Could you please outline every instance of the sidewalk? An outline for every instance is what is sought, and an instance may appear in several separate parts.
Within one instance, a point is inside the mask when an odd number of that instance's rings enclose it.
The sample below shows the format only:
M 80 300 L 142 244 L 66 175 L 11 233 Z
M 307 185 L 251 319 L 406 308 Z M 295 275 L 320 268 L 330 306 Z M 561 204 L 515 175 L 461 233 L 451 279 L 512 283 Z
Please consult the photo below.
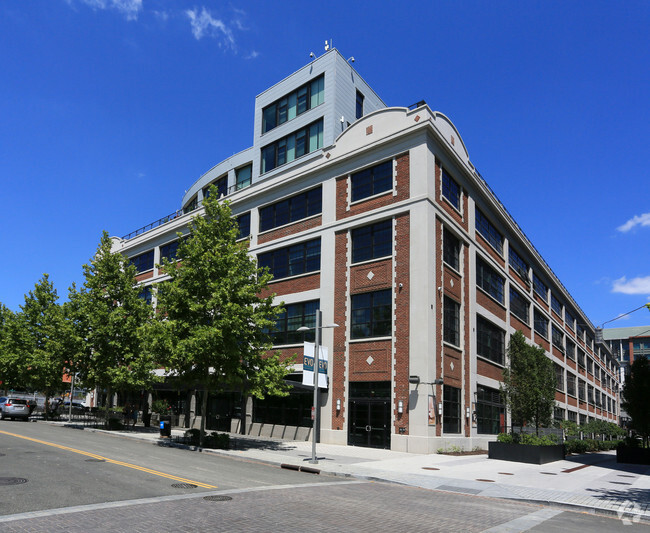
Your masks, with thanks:
M 650 466 L 617 464 L 615 452 L 607 452 L 570 456 L 566 460 L 538 465 L 488 459 L 487 455 L 452 456 L 439 454 L 422 455 L 378 449 L 324 444 L 317 444 L 318 464 L 311 464 L 312 442 L 280 440 L 231 434 L 231 450 L 202 449 L 205 452 L 268 463 L 294 469 L 306 467 L 326 474 L 392 482 L 429 489 L 516 500 L 558 506 L 571 510 L 617 516 L 623 520 L 650 521 Z M 169 439 L 160 438 L 158 429 L 137 427 L 133 430 L 109 433 L 129 438 L 148 440 L 155 444 L 174 445 Z M 182 436 L 185 430 L 172 428 L 172 437 Z

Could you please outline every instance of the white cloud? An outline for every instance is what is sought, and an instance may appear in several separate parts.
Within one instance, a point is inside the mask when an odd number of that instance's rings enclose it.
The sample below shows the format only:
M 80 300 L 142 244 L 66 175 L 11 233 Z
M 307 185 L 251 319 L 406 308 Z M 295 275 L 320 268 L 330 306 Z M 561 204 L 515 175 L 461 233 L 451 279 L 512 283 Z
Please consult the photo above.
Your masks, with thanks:
M 206 8 L 202 6 L 200 14 L 198 9 L 188 10 L 185 12 L 190 21 L 194 37 L 198 40 L 204 37 L 219 37 L 223 38 L 227 47 L 234 48 L 235 42 L 232 31 L 222 20 L 214 18 Z
M 635 216 L 629 220 L 624 224 L 618 227 L 617 230 L 624 233 L 629 231 L 637 226 L 643 226 L 650 227 L 650 213 L 646 213 L 644 214 Z
M 254 59 L 258 57 L 259 55 L 259 53 L 257 51 L 253 50 L 245 59 Z
M 624 276 L 613 281 L 612 292 L 627 294 L 639 294 L 650 295 L 650 276 L 633 278 L 629 280 Z
M 95 9 L 114 9 L 121 13 L 128 20 L 137 20 L 139 14 L 143 7 L 142 0 L 81 0 L 81 2 Z

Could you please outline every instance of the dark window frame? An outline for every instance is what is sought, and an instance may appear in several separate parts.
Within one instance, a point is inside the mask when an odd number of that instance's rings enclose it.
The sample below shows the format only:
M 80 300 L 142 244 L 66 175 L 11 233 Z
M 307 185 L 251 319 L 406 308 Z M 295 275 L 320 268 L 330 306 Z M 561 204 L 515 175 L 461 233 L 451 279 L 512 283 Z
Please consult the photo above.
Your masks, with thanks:
M 548 291 L 549 291 L 548 287 L 542 279 L 533 271 L 533 289 L 536 294 L 541 298 L 542 298 L 544 302 L 548 302 Z
M 501 424 L 505 424 L 505 405 L 499 390 L 477 384 L 476 410 L 477 434 L 499 434 L 503 429 Z
M 509 264 L 526 283 L 528 286 L 530 283 L 529 272 L 530 268 L 528 264 L 516 251 L 511 245 L 509 245 L 508 258 Z
M 239 215 L 236 218 L 238 229 L 238 240 L 246 238 L 250 236 L 251 232 L 251 212 L 247 212 Z
M 363 94 L 358 90 L 356 92 L 355 111 L 355 115 L 357 120 L 363 117 L 364 113 L 364 104 L 365 98 Z
M 259 228 L 260 232 L 264 232 L 314 216 L 322 213 L 322 186 L 320 186 L 287 198 L 278 201 L 259 209 Z
M 261 148 L 260 153 L 260 174 L 265 174 L 279 167 L 292 162 L 321 148 L 323 143 L 323 131 L 324 121 L 322 117 L 313 122 Z M 293 138 L 294 150 L 293 158 L 289 160 L 287 148 Z M 315 133 L 316 143 L 312 146 L 311 140 L 314 136 L 311 133 L 312 128 L 316 128 Z
M 483 259 L 478 254 L 476 257 L 476 285 L 501 304 L 504 305 L 505 278 L 501 275 Z
M 553 346 L 554 346 L 564 353 L 565 349 L 564 344 L 564 335 L 561 329 L 555 326 L 555 324 L 551 323 L 551 338 Z
M 502 234 L 490 220 L 485 215 L 477 206 L 475 209 L 475 228 L 490 245 L 503 257 L 503 246 L 504 238 Z
M 510 312 L 522 322 L 529 325 L 530 319 L 530 302 L 520 293 L 511 286 L 510 285 L 509 298 L 509 306 Z M 525 313 L 525 317 L 521 315 Z
M 258 255 L 258 265 L 261 267 L 268 267 L 273 276 L 273 280 L 277 280 L 320 271 L 321 255 L 321 237 L 269 251 Z
M 357 294 L 351 296 L 351 332 L 350 339 L 362 339 L 380 337 L 388 337 L 392 335 L 392 289 L 381 290 L 368 292 Z
M 441 183 L 442 195 L 456 210 L 460 211 L 461 207 L 461 201 L 462 191 L 460 186 L 458 183 L 444 167 L 441 167 Z
M 270 104 L 266 106 L 262 109 L 262 134 L 267 133 L 285 123 L 290 121 L 304 113 L 321 105 L 324 103 L 324 79 L 325 75 L 321 74 Z M 323 82 L 322 88 L 323 96 L 322 101 L 314 106 L 312 106 L 313 86 L 315 83 L 319 83 L 322 78 Z M 296 112 L 295 117 L 289 118 L 289 102 L 295 97 Z M 299 107 L 299 99 L 304 102 L 304 108 Z M 267 128 L 267 121 L 272 125 Z M 272 116 L 273 120 L 269 120 Z
M 443 385 L 443 433 L 456 434 L 461 433 L 462 426 L 461 421 L 461 389 L 447 385 Z
M 152 249 L 137 255 L 129 259 L 129 264 L 135 266 L 138 274 L 144 272 L 154 269 L 154 250 Z
M 459 273 L 460 271 L 460 252 L 462 248 L 462 244 L 459 238 L 446 228 L 443 228 L 443 262 Z
M 351 174 L 350 178 L 351 188 L 351 202 L 353 203 L 393 190 L 393 178 L 394 170 L 393 159 L 389 159 Z
M 320 299 L 290 304 L 285 304 L 283 313 L 276 317 L 276 323 L 271 335 L 274 346 L 296 344 L 300 344 L 304 341 L 313 342 L 316 317 L 316 312 L 319 308 L 320 304 Z M 302 332 L 298 332 L 297 329 L 304 326 L 312 328 L 312 331 Z
M 477 315 L 476 330 L 477 355 L 501 366 L 505 365 L 505 331 L 481 315 Z
M 372 224 L 351 230 L 352 254 L 352 264 L 391 256 L 393 252 L 393 229 L 392 218 Z
M 459 348 L 461 340 L 460 323 L 460 303 L 445 294 L 443 305 L 443 341 Z

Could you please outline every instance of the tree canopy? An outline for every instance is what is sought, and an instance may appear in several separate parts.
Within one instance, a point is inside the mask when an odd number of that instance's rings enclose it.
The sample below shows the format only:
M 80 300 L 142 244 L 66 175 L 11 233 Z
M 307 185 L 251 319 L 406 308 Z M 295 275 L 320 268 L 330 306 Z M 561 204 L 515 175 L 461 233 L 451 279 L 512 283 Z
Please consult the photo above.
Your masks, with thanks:
M 625 380 L 622 393 L 622 401 L 621 406 L 627 412 L 631 419 L 631 428 L 635 430 L 643 439 L 644 446 L 648 446 L 648 442 L 650 434 L 650 361 L 646 358 L 641 357 L 635 360 L 630 367 L 630 371 Z
M 509 366 L 503 369 L 503 383 L 501 390 L 506 404 L 510 410 L 513 422 L 533 424 L 538 433 L 539 427 L 546 427 L 551 425 L 552 416 L 555 399 L 556 378 L 552 361 L 546 356 L 545 351 L 541 346 L 533 346 L 527 343 L 522 331 L 517 331 L 511 338 L 508 346 Z

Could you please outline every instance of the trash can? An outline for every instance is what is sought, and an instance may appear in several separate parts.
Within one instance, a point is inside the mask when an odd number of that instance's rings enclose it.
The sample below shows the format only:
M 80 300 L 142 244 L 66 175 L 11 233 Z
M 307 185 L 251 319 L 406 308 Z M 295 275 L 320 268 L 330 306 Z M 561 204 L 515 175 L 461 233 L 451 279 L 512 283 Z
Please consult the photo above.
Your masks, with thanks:
M 160 421 L 160 436 L 163 437 L 171 437 L 171 422 L 169 421 Z

